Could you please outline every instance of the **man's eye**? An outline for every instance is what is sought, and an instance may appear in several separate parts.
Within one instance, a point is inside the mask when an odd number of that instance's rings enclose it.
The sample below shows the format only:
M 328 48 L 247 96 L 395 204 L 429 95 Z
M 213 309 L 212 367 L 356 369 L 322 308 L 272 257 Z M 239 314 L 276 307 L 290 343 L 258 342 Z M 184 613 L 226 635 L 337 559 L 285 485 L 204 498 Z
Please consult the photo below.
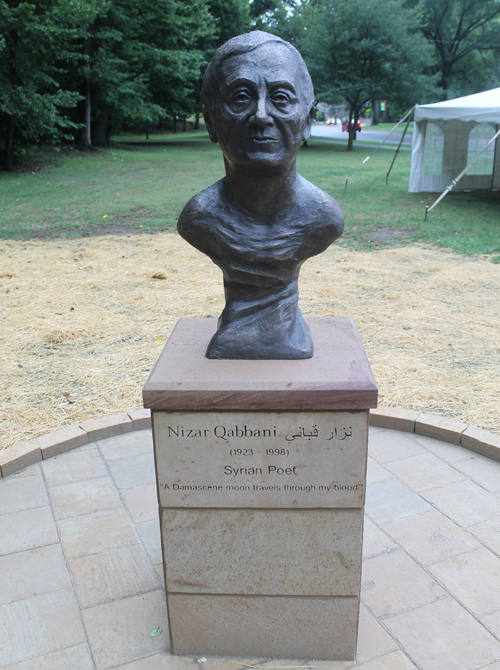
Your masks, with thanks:
M 290 100 L 289 96 L 285 93 L 281 92 L 275 92 L 272 96 L 272 100 L 274 103 L 283 104 L 288 103 Z
M 248 93 L 244 91 L 238 91 L 233 95 L 232 102 L 235 103 L 245 103 L 249 101 L 250 97 Z

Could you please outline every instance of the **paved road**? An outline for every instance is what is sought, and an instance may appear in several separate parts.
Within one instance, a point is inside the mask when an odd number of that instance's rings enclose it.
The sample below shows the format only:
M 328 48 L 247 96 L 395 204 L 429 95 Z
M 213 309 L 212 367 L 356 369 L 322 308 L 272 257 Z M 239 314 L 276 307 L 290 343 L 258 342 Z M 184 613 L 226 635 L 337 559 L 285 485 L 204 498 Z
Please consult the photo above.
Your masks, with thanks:
M 347 133 L 343 133 L 340 125 L 331 126 L 321 125 L 314 125 L 311 133 L 312 137 L 322 138 L 336 140 L 342 140 L 347 143 Z M 357 142 L 363 141 L 378 142 L 382 142 L 388 133 L 384 132 L 370 131 L 365 130 L 358 134 Z M 389 139 L 387 143 L 392 144 L 398 144 L 401 136 L 397 131 Z M 412 133 L 407 133 L 402 146 L 405 147 L 410 148 L 412 143 Z

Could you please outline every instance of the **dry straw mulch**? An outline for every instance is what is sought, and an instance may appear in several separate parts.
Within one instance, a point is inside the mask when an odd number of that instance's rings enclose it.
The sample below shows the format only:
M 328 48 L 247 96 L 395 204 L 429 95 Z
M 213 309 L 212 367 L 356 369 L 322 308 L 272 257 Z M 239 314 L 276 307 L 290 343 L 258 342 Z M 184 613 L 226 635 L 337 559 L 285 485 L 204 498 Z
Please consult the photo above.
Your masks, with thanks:
M 169 334 L 179 317 L 218 315 L 224 305 L 220 270 L 172 232 L 150 236 L 115 236 L 89 239 L 0 243 L 0 376 L 2 392 L 0 399 L 1 448 L 92 417 L 141 407 L 141 389 Z M 351 315 L 357 323 L 380 388 L 380 403 L 450 416 L 500 433 L 500 267 L 483 258 L 469 258 L 427 247 L 413 246 L 358 253 L 336 245 L 322 255 L 306 263 L 301 274 L 301 307 L 306 315 Z

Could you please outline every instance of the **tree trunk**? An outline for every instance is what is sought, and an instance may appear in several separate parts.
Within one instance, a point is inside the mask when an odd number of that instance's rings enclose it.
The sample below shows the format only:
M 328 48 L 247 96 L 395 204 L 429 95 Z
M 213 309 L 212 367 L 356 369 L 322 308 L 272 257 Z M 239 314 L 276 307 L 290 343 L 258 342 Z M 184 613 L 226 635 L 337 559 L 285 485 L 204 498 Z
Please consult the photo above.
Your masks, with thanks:
M 92 145 L 101 147 L 106 148 L 108 147 L 108 139 L 107 134 L 108 120 L 106 116 L 101 116 L 93 126 L 92 129 Z
M 380 121 L 380 117 L 379 102 L 375 100 L 372 103 L 372 125 L 378 125 Z
M 13 163 L 13 143 L 15 120 L 15 116 L 13 112 L 8 116 L 5 140 L 5 150 L 4 171 L 11 171 Z M 18 39 L 17 31 L 13 31 L 11 37 L 12 41 L 9 50 L 9 81 L 11 88 L 11 93 L 12 99 L 14 98 L 17 81 L 16 55 Z
M 146 140 L 149 140 L 149 122 L 147 122 L 146 125 Z
M 92 148 L 91 129 L 91 65 L 90 61 L 92 50 L 92 38 L 89 33 L 88 35 L 84 40 L 84 53 L 86 58 L 84 92 L 85 98 L 83 104 L 83 116 L 82 121 L 84 125 L 80 132 L 79 141 L 79 149 L 83 151 Z M 90 25 L 88 25 L 88 29 L 90 32 Z
M 193 130 L 199 130 L 200 113 L 197 111 L 196 110 L 195 117 L 195 122 Z
M 186 132 L 186 117 L 184 117 L 183 120 L 183 132 Z
M 175 114 L 173 117 L 173 132 L 174 134 L 177 133 L 177 118 Z
M 353 112 L 351 108 L 349 116 L 348 135 L 348 141 L 346 149 L 347 152 L 353 151 L 353 140 L 354 142 L 356 136 L 353 124 Z

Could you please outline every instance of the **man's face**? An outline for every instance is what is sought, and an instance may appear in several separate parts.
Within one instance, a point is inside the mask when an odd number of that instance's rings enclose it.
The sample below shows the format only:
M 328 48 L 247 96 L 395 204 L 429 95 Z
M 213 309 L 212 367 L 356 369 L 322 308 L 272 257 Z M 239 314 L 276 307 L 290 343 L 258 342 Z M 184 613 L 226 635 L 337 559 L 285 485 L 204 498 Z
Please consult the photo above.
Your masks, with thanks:
M 298 60 L 286 46 L 275 43 L 267 43 L 248 53 L 230 57 L 224 61 L 220 73 L 219 96 L 213 126 L 224 155 L 229 162 L 249 166 L 261 167 L 286 164 L 295 159 L 305 132 L 307 138 L 311 123 L 312 112 L 305 99 L 304 76 L 300 70 Z

